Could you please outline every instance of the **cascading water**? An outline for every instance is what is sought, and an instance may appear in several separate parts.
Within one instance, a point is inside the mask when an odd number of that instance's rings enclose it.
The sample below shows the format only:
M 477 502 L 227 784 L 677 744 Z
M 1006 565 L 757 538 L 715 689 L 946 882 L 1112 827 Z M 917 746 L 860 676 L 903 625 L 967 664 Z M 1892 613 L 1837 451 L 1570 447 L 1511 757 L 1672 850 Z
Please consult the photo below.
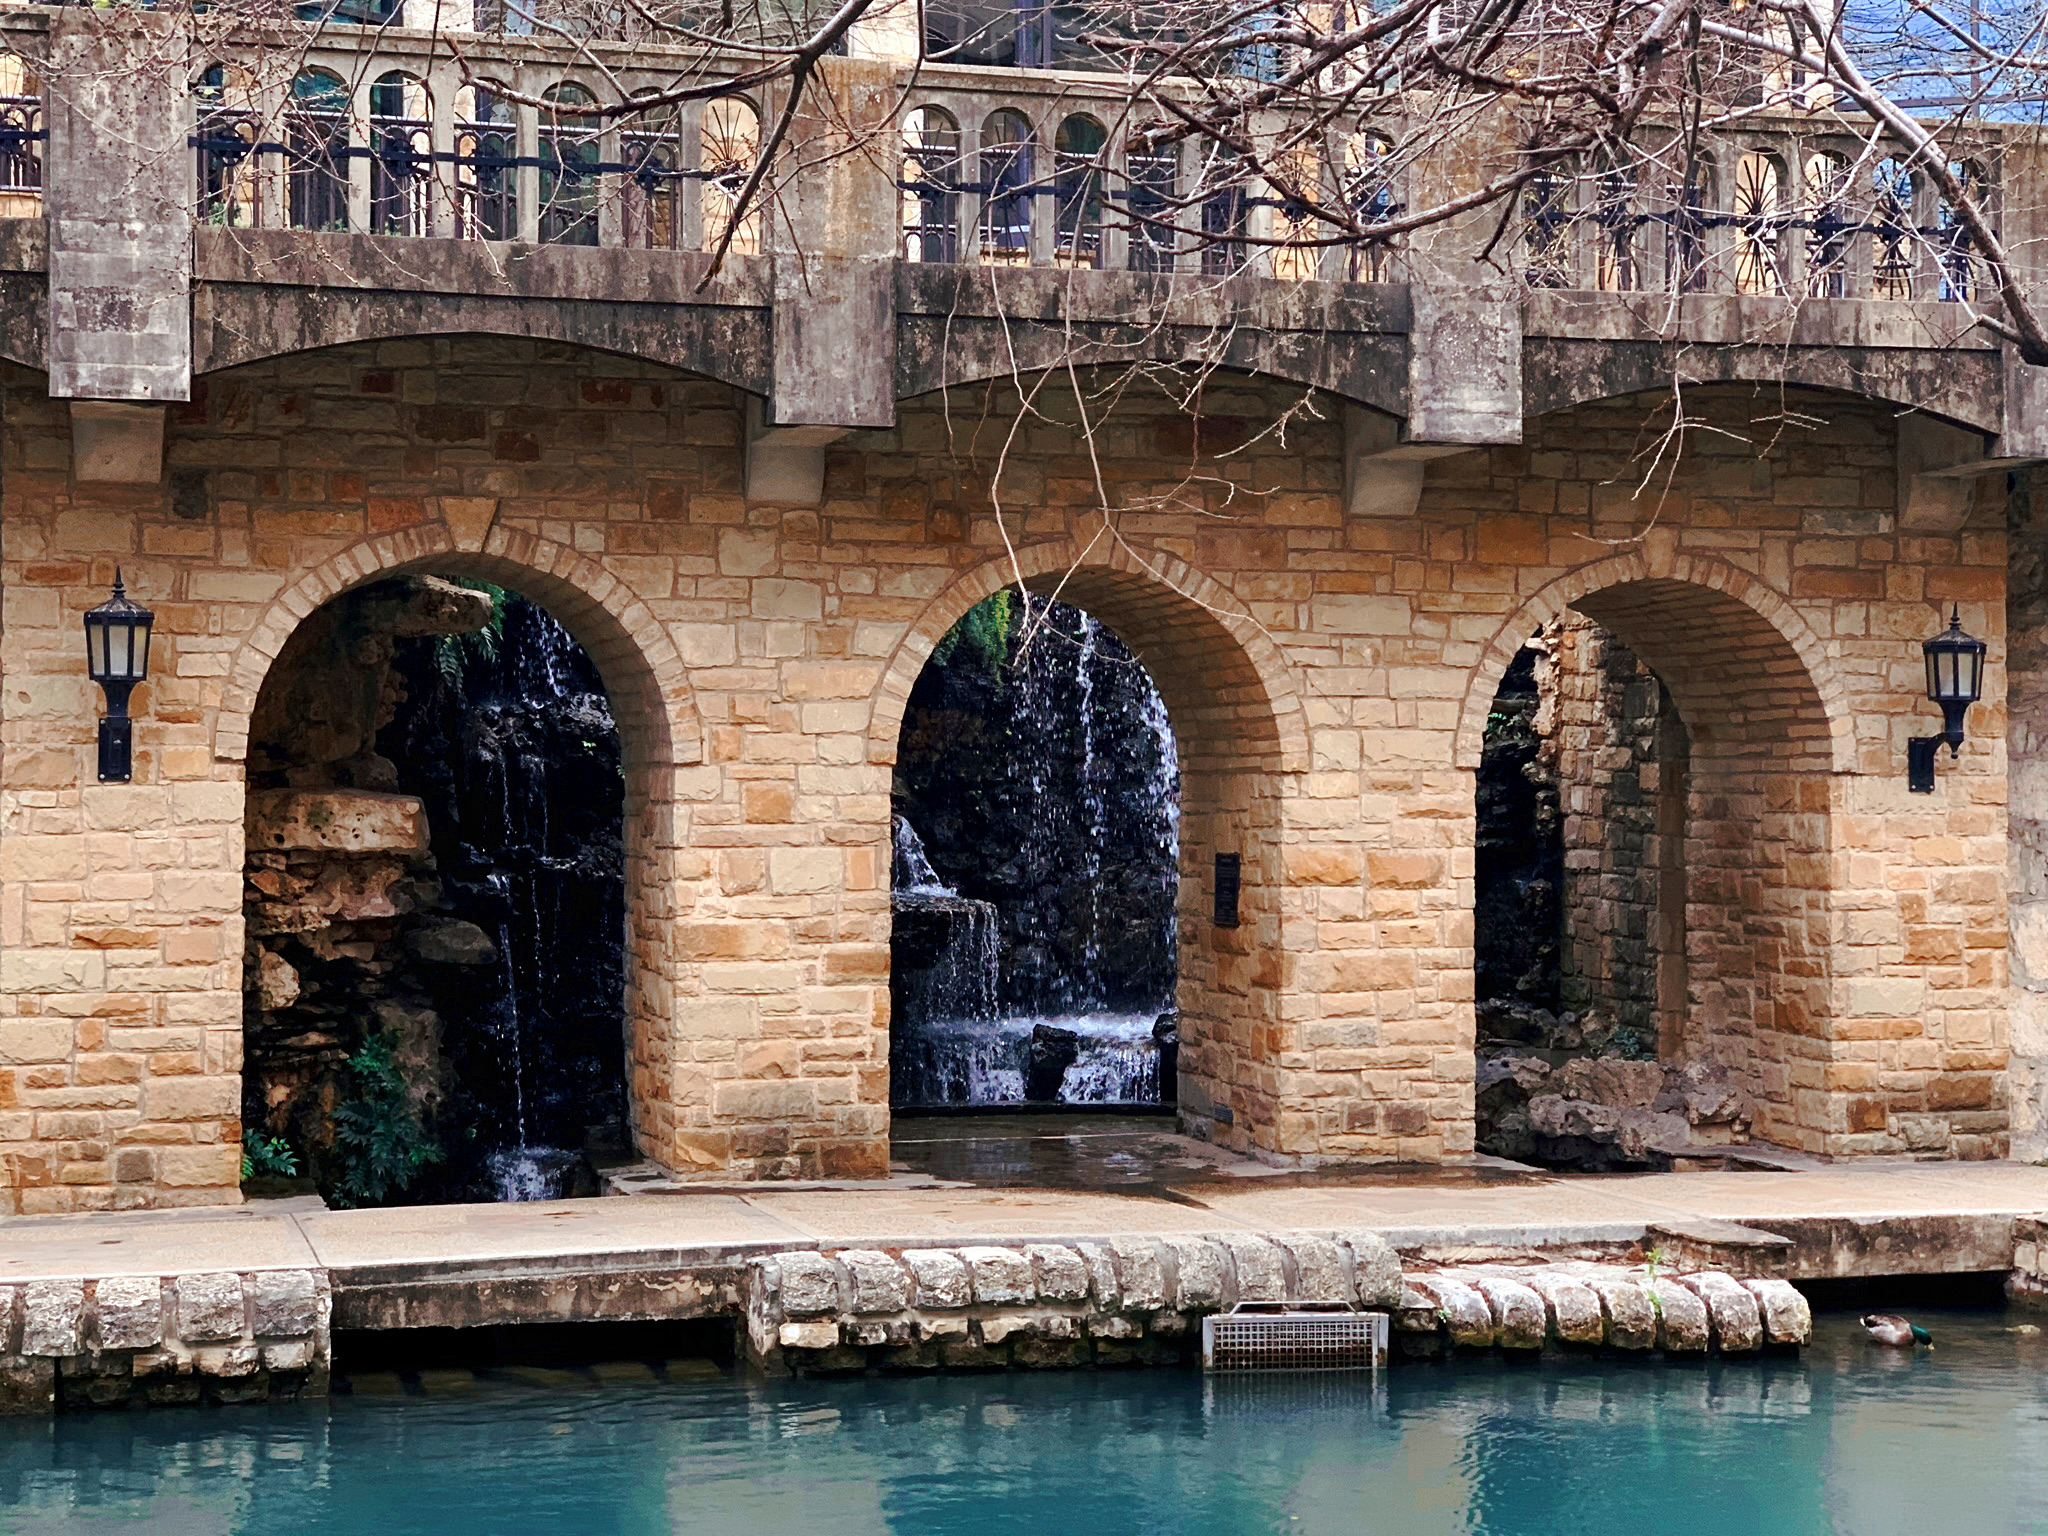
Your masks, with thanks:
M 1055 604 L 1033 607 L 1034 636 L 1018 655 L 1020 624 L 975 647 L 949 638 L 914 689 L 899 756 L 894 883 L 892 1098 L 899 1107 L 989 1105 L 1024 1102 L 1157 1103 L 1171 1093 L 1170 1068 L 1162 1082 L 1162 1011 L 1170 1009 L 1175 971 L 1178 816 L 1178 765 L 1165 707 L 1143 670 L 1110 632 L 1081 611 Z M 979 609 L 957 633 L 989 628 Z
M 378 745 L 398 766 L 403 787 L 425 799 L 444 912 L 496 937 L 495 971 L 449 968 L 437 997 L 450 1082 L 439 1117 L 447 1155 L 435 1194 L 448 1198 L 543 1199 L 590 1187 L 586 1148 L 618 1149 L 624 1138 L 624 904 L 621 751 L 601 681 L 587 655 L 545 611 L 507 595 L 493 642 L 403 641 L 395 663 L 407 692 Z

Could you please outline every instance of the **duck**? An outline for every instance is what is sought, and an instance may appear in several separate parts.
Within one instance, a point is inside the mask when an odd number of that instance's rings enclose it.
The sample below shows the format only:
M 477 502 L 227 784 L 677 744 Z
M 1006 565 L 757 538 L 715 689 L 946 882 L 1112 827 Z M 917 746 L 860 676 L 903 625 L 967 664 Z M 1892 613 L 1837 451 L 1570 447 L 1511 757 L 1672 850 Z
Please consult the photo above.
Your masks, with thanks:
M 1862 1325 L 1872 1340 L 1879 1344 L 1892 1347 L 1910 1348 L 1920 1345 L 1932 1346 L 1932 1336 L 1927 1330 L 1897 1314 L 1866 1314 L 1861 1319 Z

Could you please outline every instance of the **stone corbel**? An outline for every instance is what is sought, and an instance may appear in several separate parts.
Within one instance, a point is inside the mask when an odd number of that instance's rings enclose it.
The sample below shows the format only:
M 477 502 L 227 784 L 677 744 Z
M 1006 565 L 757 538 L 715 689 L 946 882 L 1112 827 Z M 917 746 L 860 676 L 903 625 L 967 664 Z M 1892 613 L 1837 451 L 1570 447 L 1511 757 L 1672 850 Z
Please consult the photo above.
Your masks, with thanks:
M 1978 479 L 2042 461 L 2028 455 L 2000 455 L 1989 452 L 1984 434 L 1915 412 L 1897 418 L 1897 509 L 1899 530 L 1916 533 L 1946 533 L 1959 531 L 1970 509 Z
M 1398 420 L 1363 407 L 1347 405 L 1343 414 L 1346 515 L 1359 518 L 1403 518 L 1413 516 L 1418 508 L 1426 464 L 1433 459 L 1475 451 L 1475 445 L 1403 441 Z
M 852 428 L 820 425 L 770 426 L 763 423 L 761 403 L 757 400 L 749 403 L 744 492 L 749 501 L 816 507 L 822 505 L 827 445 L 845 436 Z
M 157 485 L 162 478 L 165 406 L 114 401 L 73 399 L 70 403 L 74 478 L 81 482 Z

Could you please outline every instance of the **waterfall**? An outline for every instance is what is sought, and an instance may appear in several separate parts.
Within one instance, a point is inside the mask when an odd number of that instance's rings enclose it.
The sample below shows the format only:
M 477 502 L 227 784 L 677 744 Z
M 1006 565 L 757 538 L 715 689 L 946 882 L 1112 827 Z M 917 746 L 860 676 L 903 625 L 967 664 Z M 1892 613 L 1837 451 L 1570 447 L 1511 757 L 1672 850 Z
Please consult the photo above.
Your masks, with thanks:
M 1156 1026 L 1172 1003 L 1177 940 L 1178 760 L 1166 707 L 1142 668 L 1111 632 L 1081 610 L 1036 600 L 1030 606 L 1031 645 L 1017 651 L 1022 621 L 1013 623 L 1002 660 L 949 641 L 914 688 L 899 755 L 894 843 L 891 1064 L 893 1101 L 900 1107 L 1046 1102 L 1152 1104 L 1171 1094 Z

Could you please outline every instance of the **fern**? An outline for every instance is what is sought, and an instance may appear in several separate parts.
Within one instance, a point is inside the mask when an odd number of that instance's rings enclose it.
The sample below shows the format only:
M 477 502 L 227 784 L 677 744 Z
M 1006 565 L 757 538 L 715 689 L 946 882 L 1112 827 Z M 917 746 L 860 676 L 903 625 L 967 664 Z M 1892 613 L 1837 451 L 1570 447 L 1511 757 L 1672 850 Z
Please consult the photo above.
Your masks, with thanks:
M 265 1137 L 253 1128 L 244 1132 L 241 1177 L 245 1182 L 254 1177 L 297 1177 L 299 1170 L 297 1157 L 287 1141 L 280 1137 Z
M 439 635 L 434 639 L 434 664 L 443 684 L 452 689 L 460 688 L 470 660 L 488 664 L 495 662 L 499 654 L 502 639 L 505 608 L 512 595 L 505 589 L 488 583 L 462 582 L 462 586 L 488 595 L 492 601 L 492 616 L 482 629 L 458 635 Z
M 372 1036 L 347 1062 L 352 1093 L 333 1112 L 334 1146 L 338 1168 L 331 1197 L 344 1208 L 382 1204 L 405 1192 L 423 1171 L 442 1160 L 444 1150 L 430 1137 L 413 1105 L 388 1039 Z
M 1017 593 L 1007 587 L 977 604 L 943 638 L 932 654 L 933 663 L 946 667 L 963 648 L 979 662 L 991 676 L 997 676 L 1008 658 L 1010 639 L 1019 602 Z

